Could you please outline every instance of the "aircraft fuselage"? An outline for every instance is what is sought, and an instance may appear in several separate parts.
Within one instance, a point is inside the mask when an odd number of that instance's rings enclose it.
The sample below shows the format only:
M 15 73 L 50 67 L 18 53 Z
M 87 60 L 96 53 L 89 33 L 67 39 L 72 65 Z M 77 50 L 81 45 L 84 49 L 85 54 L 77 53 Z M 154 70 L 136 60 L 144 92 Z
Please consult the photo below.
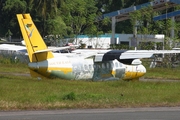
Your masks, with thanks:
M 102 80 L 104 81 L 109 80 L 130 79 L 143 76 L 144 75 L 146 71 L 143 65 L 136 65 L 134 66 L 130 65 L 126 65 L 122 63 L 115 59 L 115 60 L 100 62 L 94 62 L 93 58 L 84 59 L 84 57 L 83 56 L 71 55 L 66 54 L 62 54 L 58 57 L 48 59 L 44 61 L 38 62 L 32 62 L 28 64 L 30 69 L 31 70 L 43 76 L 52 78 L 56 78 L 56 77 L 64 79 L 75 80 L 91 80 L 95 81 Z

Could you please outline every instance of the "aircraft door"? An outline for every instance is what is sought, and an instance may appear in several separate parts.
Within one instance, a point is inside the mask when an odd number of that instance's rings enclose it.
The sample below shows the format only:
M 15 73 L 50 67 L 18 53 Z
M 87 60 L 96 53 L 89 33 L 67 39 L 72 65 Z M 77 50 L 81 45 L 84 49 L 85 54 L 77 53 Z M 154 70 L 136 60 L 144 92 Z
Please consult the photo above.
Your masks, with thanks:
M 111 80 L 118 80 L 122 78 L 123 77 L 124 77 L 125 72 L 125 68 L 121 63 L 116 60 L 112 60 L 114 61 L 102 62 L 100 62 L 94 63 L 94 74 L 93 78 L 95 81 L 98 80 L 106 80 L 104 81 Z
M 116 59 L 114 63 L 115 76 L 116 78 L 120 78 L 120 79 L 124 77 L 125 73 L 125 67 L 122 65 L 123 64 L 118 61 Z
M 93 59 L 86 59 L 79 57 L 77 58 L 75 58 L 71 61 L 73 61 L 72 63 L 73 69 L 73 73 L 75 77 L 76 80 L 91 80 L 93 76 L 94 71 L 93 66 Z

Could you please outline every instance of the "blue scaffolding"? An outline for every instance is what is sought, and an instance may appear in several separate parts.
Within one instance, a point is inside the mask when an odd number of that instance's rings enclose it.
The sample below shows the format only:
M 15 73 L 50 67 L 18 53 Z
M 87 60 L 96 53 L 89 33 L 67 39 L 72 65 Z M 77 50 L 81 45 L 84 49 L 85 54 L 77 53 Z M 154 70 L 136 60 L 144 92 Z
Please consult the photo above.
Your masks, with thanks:
M 180 4 L 180 0 L 157 0 L 150 2 L 135 6 L 131 6 L 131 7 L 119 10 L 104 14 L 101 18 L 102 19 L 106 18 L 106 17 L 110 18 L 115 17 L 117 22 L 129 19 L 129 14 L 136 11 L 136 10 L 140 10 L 140 9 L 149 7 L 151 6 L 155 12 L 156 11 L 163 10 L 168 8 L 173 7 L 179 4 Z
M 180 0 L 155 0 L 151 2 L 150 2 L 135 6 L 131 6 L 131 7 L 115 11 L 102 15 L 100 19 L 102 19 L 107 18 L 105 17 L 111 18 L 112 22 L 112 33 L 111 44 L 114 44 L 115 38 L 115 30 L 116 22 L 118 22 L 126 20 L 130 18 L 130 13 L 132 13 L 136 11 L 136 10 L 140 10 L 144 8 L 152 7 L 154 11 L 158 11 L 173 7 L 179 4 L 180 4 Z M 137 31 L 135 26 L 133 32 L 134 36 L 136 36 L 137 32 Z M 178 14 L 180 13 L 178 12 L 176 13 L 177 12 L 173 13 L 173 15 Z M 156 19 L 160 19 L 161 17 L 157 17 L 159 18 L 153 18 Z M 172 15 L 168 14 L 169 17 Z M 165 16 L 161 16 L 163 17 Z
M 153 19 L 154 21 L 166 19 L 171 18 L 177 16 L 179 16 L 180 14 L 180 10 L 179 10 L 165 14 L 163 14 L 159 16 L 154 17 Z

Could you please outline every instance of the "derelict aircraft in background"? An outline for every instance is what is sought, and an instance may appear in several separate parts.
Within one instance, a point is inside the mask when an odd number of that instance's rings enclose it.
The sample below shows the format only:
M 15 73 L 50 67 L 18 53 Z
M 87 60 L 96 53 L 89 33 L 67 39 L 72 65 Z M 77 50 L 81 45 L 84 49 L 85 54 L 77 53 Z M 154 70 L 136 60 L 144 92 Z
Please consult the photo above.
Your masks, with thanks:
M 87 50 L 81 49 L 72 51 L 72 53 L 52 53 L 53 49 L 48 49 L 46 45 L 34 24 L 30 15 L 31 14 L 17 14 L 17 18 L 19 23 L 23 38 L 24 39 L 28 54 L 30 63 L 28 64 L 31 76 L 39 78 L 47 77 L 50 78 L 58 77 L 63 79 L 76 80 L 90 80 L 94 81 L 101 80 L 117 80 L 122 79 L 126 80 L 137 79 L 142 76 L 146 73 L 146 69 L 141 63 L 140 58 L 151 58 L 153 54 L 174 53 L 180 53 L 180 51 L 174 50 L 165 51 L 161 50 L 162 51 L 152 50 L 151 51 L 145 50 L 106 50 Z M 61 49 L 66 49 L 62 47 Z

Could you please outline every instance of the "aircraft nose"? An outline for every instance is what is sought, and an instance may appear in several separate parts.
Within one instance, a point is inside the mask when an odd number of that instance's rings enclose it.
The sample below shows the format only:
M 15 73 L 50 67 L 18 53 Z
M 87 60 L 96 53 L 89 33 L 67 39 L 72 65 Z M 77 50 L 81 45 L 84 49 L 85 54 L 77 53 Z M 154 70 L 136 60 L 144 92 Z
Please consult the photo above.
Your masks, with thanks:
M 146 68 L 142 65 L 138 65 L 137 69 L 137 73 L 138 75 L 136 76 L 143 77 L 141 76 L 145 75 L 146 71 Z
M 126 68 L 125 75 L 123 79 L 125 80 L 129 80 L 138 79 L 144 75 L 145 75 L 146 71 L 146 68 L 142 65 L 134 65 L 136 66 L 131 65 L 127 65 Z

